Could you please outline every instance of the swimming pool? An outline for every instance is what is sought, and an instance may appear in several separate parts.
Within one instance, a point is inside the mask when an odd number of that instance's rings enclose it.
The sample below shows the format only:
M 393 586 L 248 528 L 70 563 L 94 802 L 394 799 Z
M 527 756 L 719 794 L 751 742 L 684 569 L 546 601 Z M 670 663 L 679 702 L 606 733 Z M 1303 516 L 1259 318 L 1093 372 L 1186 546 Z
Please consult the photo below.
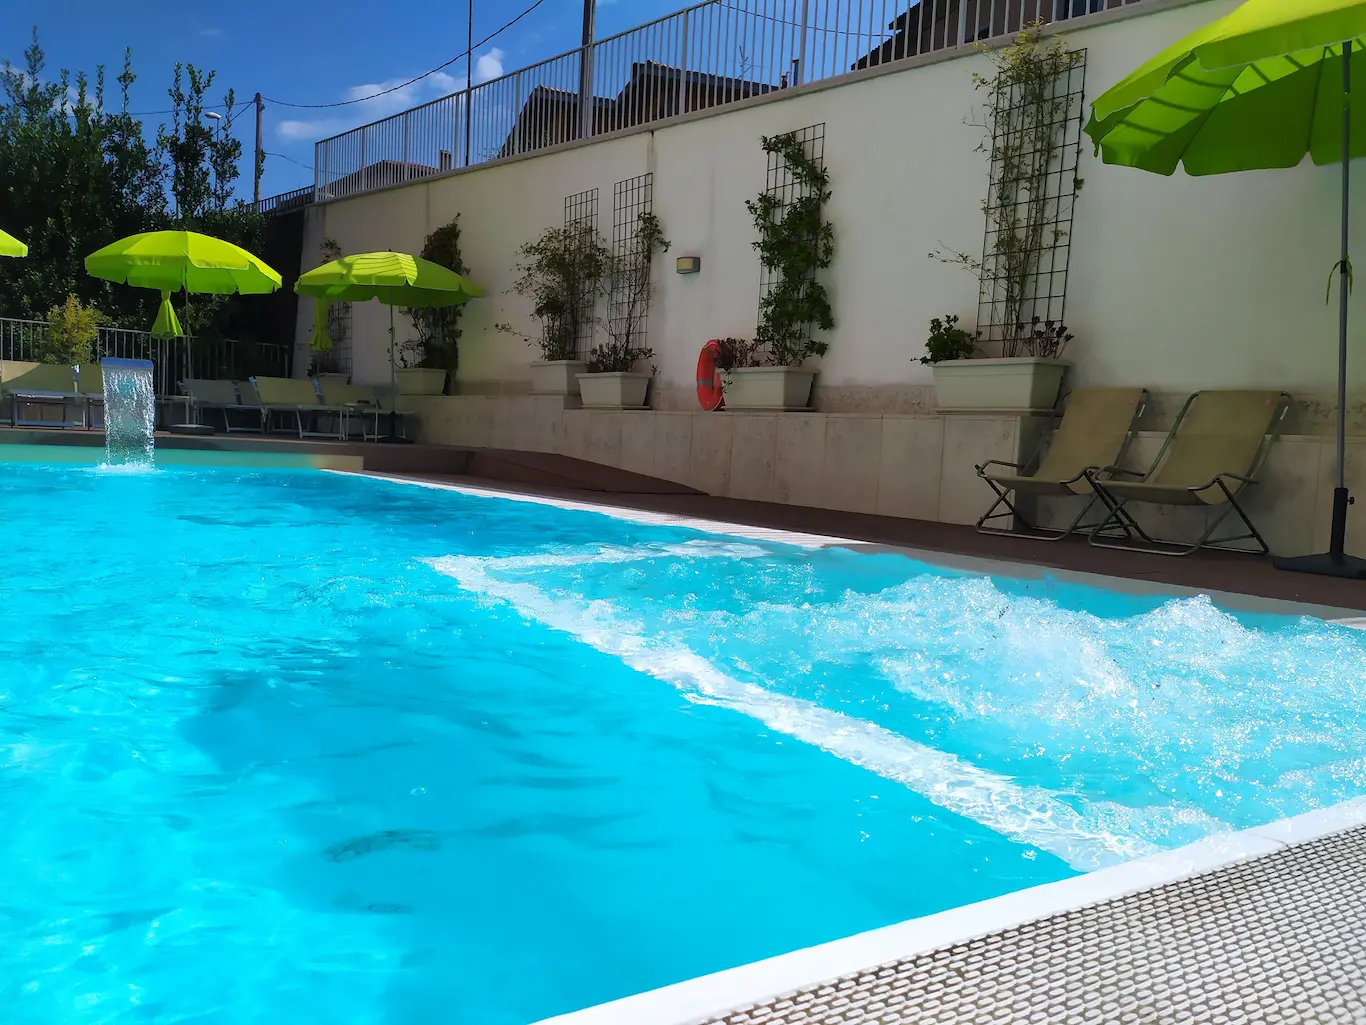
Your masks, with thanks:
M 0 813 L 3 817 L 0 982 L 8 1022 L 218 1021 L 441 1022 L 513 1025 L 999 894 L 1366 793 L 1366 636 L 1314 620 L 1230 615 L 1202 599 L 1143 599 L 1053 582 L 992 579 L 849 549 L 814 550 L 315 471 L 173 470 L 142 476 L 70 467 L 6 466 L 0 482 L 8 575 L 0 616 Z

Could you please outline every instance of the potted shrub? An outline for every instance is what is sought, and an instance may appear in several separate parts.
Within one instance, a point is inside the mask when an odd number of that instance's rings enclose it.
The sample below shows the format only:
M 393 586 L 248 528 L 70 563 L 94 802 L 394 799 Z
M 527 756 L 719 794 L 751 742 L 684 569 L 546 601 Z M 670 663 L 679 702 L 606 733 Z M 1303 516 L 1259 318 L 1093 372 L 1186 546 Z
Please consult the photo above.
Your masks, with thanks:
M 651 274 L 654 256 L 667 250 L 669 246 L 657 217 L 649 211 L 639 215 L 633 231 L 612 256 L 610 271 L 611 286 L 606 341 L 592 350 L 587 371 L 576 376 L 585 408 L 643 408 L 652 374 L 636 372 L 637 366 L 653 357 L 653 351 L 644 345 L 650 299 L 653 293 Z
M 399 350 L 400 364 L 396 374 L 400 395 L 439 395 L 445 393 L 448 380 L 453 380 L 458 369 L 460 331 L 459 322 L 464 306 L 458 305 L 430 308 L 411 308 L 404 311 L 414 326 L 417 337 L 403 343 Z M 468 274 L 468 268 L 463 262 L 460 245 L 459 215 L 429 234 L 424 241 L 421 257 L 462 275 Z
M 1021 324 L 1005 338 L 1001 358 L 972 358 L 977 349 L 977 337 L 958 327 L 956 315 L 932 320 L 923 363 L 933 366 L 937 406 L 942 411 L 989 410 L 1015 412 L 1049 411 L 1055 407 L 1069 363 L 1060 358 L 1073 337 L 1063 324 L 1034 318 L 1029 325 Z
M 1004 48 L 987 51 L 995 73 L 973 75 L 976 87 L 984 91 L 987 135 L 982 148 L 990 157 L 989 191 L 982 208 L 986 218 L 986 243 L 981 259 L 966 253 L 941 250 L 930 256 L 968 269 L 978 281 L 980 318 L 974 344 L 996 358 L 970 359 L 972 351 L 954 353 L 956 320 L 934 321 L 924 361 L 932 364 L 940 410 L 1048 411 L 1054 408 L 1068 365 L 1060 359 L 1072 337 L 1061 320 L 1061 302 L 1066 283 L 1065 256 L 1058 271 L 1054 262 L 1058 248 L 1067 246 L 1072 208 L 1081 179 L 1057 172 L 1068 148 L 1066 127 L 1080 97 L 1072 78 L 1084 61 L 1084 52 L 1068 50 L 1060 38 L 1042 39 L 1039 25 L 1031 25 Z
M 739 347 L 737 364 L 722 375 L 727 410 L 761 409 L 792 410 L 808 408 L 816 370 L 807 365 L 810 358 L 825 354 L 829 345 L 812 337 L 813 327 L 828 332 L 835 324 L 827 290 L 817 279 L 818 272 L 829 267 L 834 255 L 834 226 L 823 218 L 823 209 L 831 196 L 828 173 L 807 151 L 806 146 L 795 133 L 762 140 L 764 151 L 781 157 L 793 181 L 796 198 L 786 202 L 771 190 L 746 203 L 760 238 L 753 244 L 771 281 L 760 302 L 760 319 L 755 343 Z
M 579 340 L 593 320 L 596 302 L 610 269 L 611 254 L 593 227 L 585 222 L 571 222 L 565 226 L 547 229 L 540 237 L 519 247 L 519 277 L 512 290 L 531 301 L 532 315 L 541 326 L 535 337 L 522 336 L 540 350 L 541 359 L 531 364 L 532 391 L 538 394 L 577 396 L 579 391 L 578 377 L 587 370 L 588 362 L 578 357 Z M 521 335 L 507 324 L 498 324 L 498 329 Z

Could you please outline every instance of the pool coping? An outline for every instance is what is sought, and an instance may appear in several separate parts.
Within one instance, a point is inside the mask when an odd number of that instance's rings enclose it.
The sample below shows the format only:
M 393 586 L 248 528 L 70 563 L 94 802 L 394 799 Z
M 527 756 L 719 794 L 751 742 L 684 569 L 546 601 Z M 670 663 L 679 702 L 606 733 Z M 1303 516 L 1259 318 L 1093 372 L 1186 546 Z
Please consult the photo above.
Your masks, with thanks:
M 399 484 L 594 513 L 645 525 L 672 527 L 813 549 L 847 548 L 869 553 L 895 554 L 945 568 L 1021 580 L 1054 580 L 1099 588 L 1135 596 L 1208 597 L 1217 605 L 1236 612 L 1310 617 L 1353 628 L 1366 629 L 1366 618 L 1359 610 L 1147 579 L 1058 568 L 1029 561 L 1002 559 L 759 526 L 732 521 L 635 508 L 602 501 L 546 495 L 531 489 L 521 490 L 467 482 L 455 483 L 374 471 L 328 468 L 323 472 L 388 481 Z
M 1366 824 L 1365 796 L 1263 825 L 1208 837 L 1188 845 L 1064 879 L 1031 887 L 544 1019 L 532 1025 L 698 1025 L 756 1004 L 1029 923 L 1178 882 Z M 1366 621 L 1357 611 L 1247 595 L 972 556 L 748 525 L 474 484 L 425 480 L 380 473 L 330 470 L 341 475 L 370 477 L 420 487 L 598 513 L 643 524 L 669 526 L 815 549 L 834 547 L 900 554 L 929 564 L 1020 579 L 1051 578 L 1135 594 L 1183 596 L 1207 595 L 1218 604 L 1240 611 L 1309 616 L 1364 630 Z
M 699 1025 L 743 1008 L 802 990 L 811 990 L 832 981 L 1047 918 L 1221 870 L 1245 861 L 1366 824 L 1366 796 L 1264 825 L 1204 839 L 1189 845 L 1055 882 L 1043 884 L 604 1003 L 542 1020 L 533 1025 Z

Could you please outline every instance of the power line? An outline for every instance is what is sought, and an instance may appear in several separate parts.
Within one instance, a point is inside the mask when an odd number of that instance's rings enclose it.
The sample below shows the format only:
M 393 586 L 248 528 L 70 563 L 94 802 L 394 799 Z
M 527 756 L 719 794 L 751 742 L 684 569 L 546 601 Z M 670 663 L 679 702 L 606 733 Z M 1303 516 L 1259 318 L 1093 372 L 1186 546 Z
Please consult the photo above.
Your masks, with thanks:
M 468 55 L 460 53 L 444 63 L 402 83 L 367 96 L 337 102 L 313 104 L 287 102 L 267 97 L 262 97 L 266 102 L 281 106 L 302 109 L 324 109 L 340 107 L 369 101 L 406 88 L 450 66 Z M 543 4 L 546 0 L 536 0 L 531 5 L 498 29 L 471 45 L 470 50 L 472 59 L 472 51 L 490 42 L 502 33 L 512 27 Z
M 305 164 L 293 158 L 283 154 L 270 151 L 262 151 L 264 155 L 283 159 L 300 167 L 312 171 L 314 170 L 314 166 Z

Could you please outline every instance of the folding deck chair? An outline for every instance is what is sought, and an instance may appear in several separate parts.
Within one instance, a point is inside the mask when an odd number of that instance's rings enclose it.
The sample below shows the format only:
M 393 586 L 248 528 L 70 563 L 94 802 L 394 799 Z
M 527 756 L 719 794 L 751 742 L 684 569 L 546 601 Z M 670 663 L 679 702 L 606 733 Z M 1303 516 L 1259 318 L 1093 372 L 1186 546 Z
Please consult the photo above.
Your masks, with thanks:
M 1079 388 L 1066 395 L 1062 418 L 1050 440 L 1046 440 L 1030 461 L 1022 465 L 996 460 L 977 466 L 977 475 L 993 489 L 997 498 L 975 525 L 980 533 L 1011 535 L 1051 541 L 1061 540 L 1080 529 L 1091 529 L 1081 523 L 1099 500 L 1086 475 L 1087 470 L 1120 464 L 1133 437 L 1136 421 L 1142 416 L 1149 394 L 1142 388 Z M 1021 513 L 1017 504 L 1021 495 L 1037 497 L 1087 496 L 1089 500 L 1068 526 L 1061 531 L 1040 529 Z M 1029 533 L 1023 534 L 1005 527 L 991 525 L 995 520 L 1017 520 Z M 1037 467 L 1032 474 L 1022 471 L 1037 460 Z
M 1108 511 L 1105 519 L 1092 530 L 1090 543 L 1099 547 L 1187 556 L 1204 547 L 1249 552 L 1237 542 L 1253 541 L 1264 555 L 1270 550 L 1238 500 L 1244 489 L 1255 484 L 1292 401 L 1289 393 L 1272 391 L 1201 391 L 1188 398 L 1154 462 L 1146 472 L 1127 471 L 1113 466 L 1087 473 L 1089 481 Z M 1145 531 L 1128 511 L 1130 501 L 1215 510 L 1199 540 L 1192 544 L 1155 538 Z M 1233 514 L 1245 525 L 1246 533 L 1214 538 L 1217 529 Z M 1147 547 L 1133 544 L 1136 537 Z

